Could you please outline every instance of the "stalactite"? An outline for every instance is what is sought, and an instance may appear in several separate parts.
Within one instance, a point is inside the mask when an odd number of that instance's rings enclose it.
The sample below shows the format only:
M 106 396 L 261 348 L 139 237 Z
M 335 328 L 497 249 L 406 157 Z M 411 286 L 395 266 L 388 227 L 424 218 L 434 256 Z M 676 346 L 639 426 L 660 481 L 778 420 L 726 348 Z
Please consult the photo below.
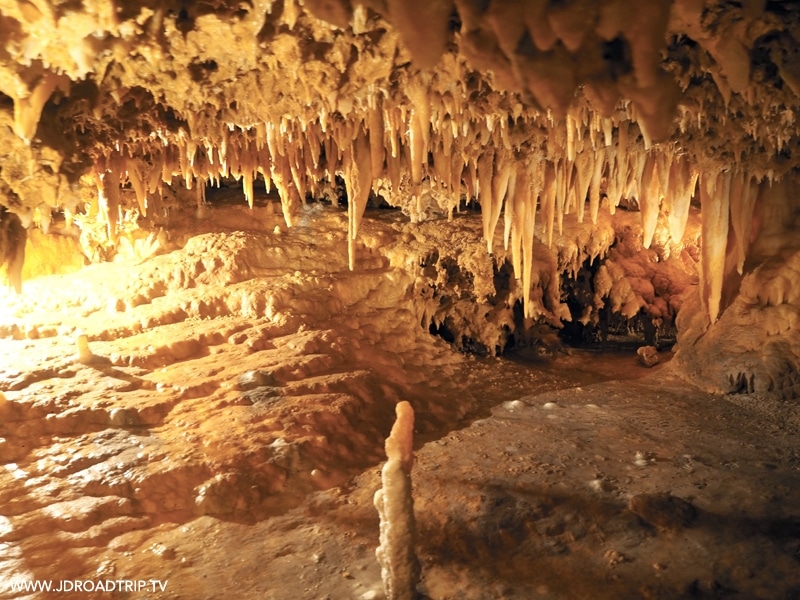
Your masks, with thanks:
M 466 189 L 467 198 L 477 198 L 478 195 L 477 186 L 478 177 L 477 172 L 477 159 L 473 156 L 467 156 L 465 150 L 462 155 L 466 164 L 465 165 L 464 176 L 463 176 Z
M 320 165 L 320 155 L 321 147 L 319 127 L 318 122 L 313 122 L 307 129 L 306 135 L 303 136 L 304 150 L 304 154 L 310 158 L 315 169 L 318 169 Z
M 366 207 L 372 182 L 372 172 L 369 142 L 366 135 L 363 131 L 359 131 L 354 143 L 346 149 L 344 159 L 344 176 L 348 197 L 348 254 L 350 271 L 355 269 L 355 242 L 360 224 Z
M 306 169 L 303 163 L 302 153 L 299 147 L 295 144 L 287 145 L 286 156 L 286 160 L 296 191 L 301 202 L 305 200 L 307 192 Z
M 671 166 L 674 159 L 675 153 L 674 145 L 664 145 L 659 149 L 662 151 L 655 153 L 656 163 L 656 168 L 661 195 L 662 200 L 669 195 L 670 191 L 669 183 Z
M 616 209 L 620 202 L 627 177 L 628 165 L 621 166 L 616 159 L 616 149 L 612 147 L 606 147 L 605 150 L 608 160 L 607 189 L 606 191 L 609 211 L 611 215 L 615 214 Z
M 494 229 L 497 221 L 492 219 L 495 212 L 494 205 L 496 201 L 493 196 L 492 183 L 494 176 L 494 163 L 495 153 L 492 148 L 488 148 L 483 151 L 477 163 L 477 196 L 481 204 L 482 213 L 483 231 L 484 238 L 487 244 L 487 252 L 491 254 L 493 250 L 493 246 L 492 242 Z M 496 211 L 499 216 L 499 209 Z
M 600 186 L 606 161 L 606 155 L 604 149 L 600 149 L 594 152 L 594 166 L 591 178 L 589 195 L 590 217 L 593 224 L 597 224 L 600 202 Z
M 458 207 L 460 203 L 462 190 L 462 175 L 466 166 L 463 159 L 460 151 L 452 153 L 450 160 L 451 172 L 450 178 L 451 184 L 451 196 L 456 207 Z
M 620 164 L 628 165 L 629 155 L 629 144 L 630 122 L 626 119 L 622 119 L 619 124 L 618 129 L 617 158 Z
M 544 183 L 541 199 L 542 205 L 542 216 L 544 220 L 547 243 L 548 247 L 552 247 L 553 233 L 555 217 L 555 209 L 557 188 L 556 183 L 556 174 L 555 167 L 551 161 L 548 161 L 546 165 Z
M 150 194 L 160 193 L 162 184 L 162 172 L 161 165 L 163 162 L 163 150 L 162 153 L 154 160 L 147 177 L 147 189 Z
M 381 105 L 380 97 L 373 96 L 373 100 L 374 106 L 368 107 L 368 130 L 372 170 L 374 178 L 382 177 L 384 169 L 385 139 L 385 129 L 383 119 L 383 111 Z
M 147 193 L 146 186 L 139 161 L 128 158 L 125 163 L 125 167 L 128 180 L 134 190 L 140 213 L 143 217 L 147 217 Z
M 266 140 L 270 155 L 274 160 L 278 160 L 278 158 L 283 156 L 284 152 L 282 138 L 279 139 L 276 125 L 271 122 L 266 122 Z
M 623 197 L 630 198 L 638 198 L 642 187 L 642 180 L 645 168 L 648 158 L 653 153 L 646 151 L 639 151 L 634 153 L 629 165 L 627 178 L 623 188 Z
M 271 163 L 270 168 L 271 178 L 278 192 L 280 197 L 283 214 L 287 227 L 292 227 L 294 224 L 296 213 L 300 200 L 288 166 L 288 161 L 279 159 Z
M 575 130 L 577 126 L 574 122 L 573 117 L 568 113 L 565 119 L 566 133 L 566 154 L 568 163 L 574 162 L 576 157 L 576 132 Z
M 107 228 L 107 238 L 114 244 L 116 244 L 119 207 L 119 176 L 115 178 L 111 172 L 107 172 L 97 175 L 98 204 L 101 218 L 106 224 Z
M 505 187 L 504 231 L 503 236 L 504 249 L 508 252 L 512 229 L 517 228 L 515 212 L 515 201 L 516 185 L 522 170 L 522 164 L 511 161 L 508 171 L 508 178 Z M 521 266 L 519 252 L 512 251 L 515 275 L 519 276 L 521 271 Z
M 254 197 L 254 172 L 248 169 L 242 173 L 243 191 L 246 200 L 248 204 L 249 208 L 253 209 Z
M 688 219 L 691 201 L 696 187 L 698 176 L 697 172 L 692 170 L 686 158 L 681 158 L 673 162 L 670 171 L 670 181 L 669 188 L 671 192 L 669 198 L 670 202 L 668 220 L 671 238 L 677 242 L 682 240 Z
M 493 248 L 493 238 L 504 200 L 509 190 L 509 186 L 515 171 L 514 159 L 509 153 L 501 149 L 497 158 L 496 168 L 491 182 L 493 202 L 489 226 L 489 235 L 487 242 L 489 248 Z
M 519 204 L 524 213 L 520 219 L 522 232 L 521 238 L 523 253 L 523 273 L 522 277 L 523 289 L 523 300 L 525 318 L 533 318 L 534 307 L 531 298 L 531 293 L 533 266 L 533 256 L 534 234 L 537 204 L 537 198 L 543 185 L 544 172 L 544 165 L 540 160 L 533 164 L 529 164 L 526 176 L 527 180 L 521 187 L 522 191 Z
M 731 182 L 731 171 L 717 173 L 709 172 L 704 173 L 700 183 L 702 245 L 700 267 L 700 285 L 701 301 L 712 323 L 716 322 L 720 311 L 723 280 L 725 273 L 725 259 L 728 235 Z
M 559 236 L 563 234 L 563 221 L 565 210 L 565 204 L 567 197 L 567 191 L 568 187 L 567 180 L 567 172 L 568 164 L 562 159 L 555 162 L 556 192 L 556 199 L 555 208 L 556 222 Z
M 57 87 L 67 87 L 70 80 L 65 76 L 46 71 L 33 86 L 28 95 L 17 97 L 14 102 L 14 132 L 29 145 L 35 135 L 44 105 L 53 93 Z
M 649 248 L 652 242 L 658 219 L 661 197 L 661 193 L 659 179 L 657 175 L 657 160 L 653 152 L 647 154 L 644 165 L 639 193 L 639 203 L 642 220 L 643 242 L 643 248 Z
M 176 145 L 177 149 L 176 152 L 178 159 L 178 172 L 183 176 L 185 185 L 187 189 L 191 189 L 192 183 L 192 173 L 186 151 L 185 140 L 179 138 L 178 142 Z
M 416 112 L 412 115 L 408 137 L 409 137 L 408 147 L 410 152 L 410 166 L 412 183 L 415 195 L 419 194 L 419 187 L 421 183 L 423 174 L 423 164 L 427 163 L 427 158 L 422 131 L 423 126 Z
M 730 216 L 732 228 L 735 235 L 737 270 L 739 274 L 743 273 L 744 265 L 751 241 L 753 213 L 758 192 L 758 187 L 753 183 L 753 179 L 740 170 L 734 174 L 731 184 Z
M 390 153 L 389 153 L 392 158 L 398 158 L 400 153 L 399 148 L 399 135 L 400 127 L 399 110 L 395 107 L 388 106 L 384 102 L 384 113 L 383 117 L 385 125 L 385 131 L 389 139 Z
M 609 118 L 602 118 L 602 129 L 604 140 L 604 144 L 607 148 L 613 144 L 613 121 Z
M 592 152 L 585 149 L 578 154 L 575 166 L 575 195 L 577 206 L 577 219 L 580 224 L 584 222 L 585 206 L 590 186 L 592 181 L 594 166 L 593 161 L 594 157 Z

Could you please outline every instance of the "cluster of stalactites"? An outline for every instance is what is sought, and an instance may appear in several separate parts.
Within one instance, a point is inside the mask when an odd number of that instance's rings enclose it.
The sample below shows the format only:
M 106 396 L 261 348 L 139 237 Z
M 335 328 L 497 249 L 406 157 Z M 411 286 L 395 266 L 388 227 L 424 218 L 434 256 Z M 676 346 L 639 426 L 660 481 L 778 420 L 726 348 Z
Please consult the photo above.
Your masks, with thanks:
M 773 181 L 765 182 L 762 187 L 760 180 L 737 168 L 704 170 L 698 187 L 701 205 L 702 241 L 700 272 L 700 294 L 702 306 L 706 310 L 711 324 L 716 321 L 722 309 L 722 298 L 724 278 L 728 273 L 727 256 L 733 256 L 737 273 L 742 274 L 749 247 L 758 232 L 754 225 L 754 210 L 761 187 L 771 188 Z
M 188 189 L 231 177 L 241 180 L 247 201 L 252 207 L 254 181 L 261 174 L 269 190 L 273 185 L 279 193 L 287 227 L 291 227 L 306 196 L 319 198 L 338 176 L 344 180 L 348 199 L 348 248 L 350 269 L 355 267 L 357 233 L 371 192 L 379 191 L 390 204 L 404 207 L 413 217 L 423 218 L 423 204 L 433 196 L 442 212 L 451 216 L 464 198 L 480 202 L 487 252 L 493 252 L 495 233 L 503 213 L 503 245 L 512 257 L 514 270 L 521 283 L 526 316 L 536 314 L 531 298 L 534 230 L 538 212 L 547 245 L 552 245 L 555 232 L 561 235 L 565 216 L 572 213 L 583 223 L 587 205 L 590 220 L 595 223 L 603 199 L 612 215 L 623 199 L 637 202 L 641 214 L 643 247 L 650 248 L 660 217 L 674 242 L 682 240 L 699 173 L 674 144 L 653 145 L 638 126 L 632 105 L 623 104 L 607 119 L 579 104 L 562 121 L 517 106 L 505 113 L 477 115 L 412 86 L 408 91 L 410 102 L 398 103 L 378 93 L 350 118 L 286 119 L 244 127 L 227 126 L 220 140 L 193 139 L 187 130 L 167 135 L 150 147 L 150 161 L 119 153 L 110 155 L 96 164 L 100 215 L 108 219 L 109 235 L 113 236 L 120 184 L 129 182 L 135 193 L 141 214 L 146 215 L 148 194 L 160 194 L 163 183 L 171 184 L 177 176 Z M 700 188 L 703 205 L 704 269 L 703 287 L 711 320 L 717 317 L 721 285 L 719 241 L 727 239 L 728 223 L 733 222 L 738 239 L 746 239 L 747 218 L 752 214 L 754 178 L 729 170 L 704 178 Z

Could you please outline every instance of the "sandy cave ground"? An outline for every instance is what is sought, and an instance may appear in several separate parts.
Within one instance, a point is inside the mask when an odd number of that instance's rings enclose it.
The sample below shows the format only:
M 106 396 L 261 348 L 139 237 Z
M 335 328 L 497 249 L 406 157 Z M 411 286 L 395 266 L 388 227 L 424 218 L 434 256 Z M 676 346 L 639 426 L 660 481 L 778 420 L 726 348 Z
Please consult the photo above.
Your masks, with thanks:
M 357 271 L 347 271 L 345 215 L 333 209 L 313 208 L 318 213 L 288 231 L 270 206 L 255 209 L 221 208 L 205 219 L 183 216 L 184 231 L 151 260 L 97 264 L 74 275 L 45 278 L 27 283 L 28 306 L 9 299 L 2 325 L 0 382 L 5 398 L 0 411 L 0 598 L 48 598 L 54 595 L 12 591 L 11 582 L 137 579 L 167 581 L 166 591 L 156 594 L 119 592 L 58 594 L 63 598 L 383 598 L 377 561 L 378 517 L 372 502 L 395 401 L 405 397 L 417 410 L 417 459 L 413 476 L 423 578 L 420 589 L 429 598 L 800 598 L 800 420 L 795 406 L 755 395 L 722 397 L 698 392 L 676 377 L 663 351 L 661 365 L 649 371 L 639 366 L 634 354 L 574 351 L 549 362 L 481 359 L 458 353 L 420 328 L 413 303 L 411 271 L 400 268 L 393 241 L 415 236 L 401 218 L 371 215 L 363 222 Z M 94 358 L 83 365 L 76 357 L 75 338 L 86 333 Z

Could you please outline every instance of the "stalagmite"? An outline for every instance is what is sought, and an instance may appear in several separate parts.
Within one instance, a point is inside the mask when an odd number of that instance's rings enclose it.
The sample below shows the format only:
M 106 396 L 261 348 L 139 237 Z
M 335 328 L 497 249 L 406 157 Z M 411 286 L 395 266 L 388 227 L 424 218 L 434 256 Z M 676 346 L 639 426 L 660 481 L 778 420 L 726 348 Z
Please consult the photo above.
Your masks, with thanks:
M 702 243 L 700 270 L 700 285 L 701 301 L 712 324 L 717 320 L 721 307 L 721 300 L 728 235 L 731 179 L 731 171 L 717 173 L 704 173 L 700 183 Z
M 93 363 L 96 359 L 96 357 L 89 347 L 88 339 L 87 335 L 83 333 L 79 333 L 76 338 L 77 359 L 79 363 L 86 365 Z
M 374 502 L 380 516 L 380 544 L 376 550 L 376 556 L 381 566 L 381 575 L 387 600 L 411 600 L 416 597 L 416 587 L 420 574 L 420 568 L 415 552 L 415 523 L 411 482 L 411 472 L 413 465 L 413 442 L 414 412 L 409 402 L 401 401 L 396 406 L 396 420 L 384 446 L 388 459 L 381 472 L 382 488 L 375 493 Z

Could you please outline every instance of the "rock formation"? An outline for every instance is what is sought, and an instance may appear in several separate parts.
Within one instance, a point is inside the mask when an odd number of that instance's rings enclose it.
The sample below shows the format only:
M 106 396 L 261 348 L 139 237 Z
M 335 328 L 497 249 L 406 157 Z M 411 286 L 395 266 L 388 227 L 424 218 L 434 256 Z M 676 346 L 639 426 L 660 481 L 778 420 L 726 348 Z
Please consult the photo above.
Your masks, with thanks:
M 375 493 L 374 502 L 380 516 L 380 544 L 375 553 L 381 566 L 381 573 L 387 600 L 412 600 L 417 597 L 416 586 L 419 580 L 420 570 L 415 548 L 415 521 L 411 482 L 411 472 L 413 465 L 414 410 L 408 401 L 400 401 L 396 407 L 397 418 L 385 445 L 388 460 L 381 471 L 382 488 Z
M 794 332 L 800 309 L 793 237 L 798 206 L 797 169 L 800 9 L 794 1 L 659 0 L 634 6 L 622 0 L 512 1 L 291 0 L 188 2 L 0 1 L 0 203 L 26 227 L 47 231 L 54 217 L 77 227 L 86 260 L 108 260 L 137 228 L 157 234 L 153 219 L 175 196 L 202 206 L 206 186 L 236 179 L 252 206 L 255 184 L 278 190 L 286 226 L 296 225 L 306 200 L 346 196 L 349 267 L 359 269 L 357 240 L 364 210 L 371 200 L 401 208 L 415 223 L 453 214 L 469 201 L 480 205 L 486 250 L 508 252 L 523 312 L 520 330 L 545 322 L 558 328 L 573 317 L 559 304 L 561 269 L 549 283 L 536 276 L 535 237 L 550 248 L 570 215 L 599 225 L 603 211 L 638 210 L 640 250 L 672 248 L 673 255 L 685 246 L 689 214 L 700 209 L 699 284 L 691 313 L 679 320 L 678 358 L 694 378 L 715 390 L 794 392 L 800 352 Z M 674 319 L 678 307 L 647 300 L 647 289 L 611 287 L 636 273 L 614 274 L 595 274 L 593 308 L 632 318 L 641 310 L 652 323 Z M 734 331 L 748 332 L 721 360 L 712 360 L 701 350 Z M 16 263 L 4 251 L 10 280 L 17 286 Z

